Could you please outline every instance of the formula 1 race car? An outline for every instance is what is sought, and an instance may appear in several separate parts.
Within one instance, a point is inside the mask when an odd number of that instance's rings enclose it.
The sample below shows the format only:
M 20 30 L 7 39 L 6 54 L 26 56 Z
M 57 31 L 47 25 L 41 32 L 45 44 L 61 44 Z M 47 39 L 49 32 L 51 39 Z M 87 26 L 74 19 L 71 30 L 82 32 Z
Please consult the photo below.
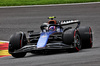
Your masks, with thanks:
M 27 38 L 26 35 L 24 32 L 16 32 L 15 34 L 11 35 L 9 43 L 9 49 L 8 49 L 10 54 L 14 57 L 16 58 L 23 57 L 25 56 L 27 52 L 30 52 L 35 53 L 39 51 L 48 50 L 53 50 L 64 49 L 71 50 L 75 52 L 77 52 L 83 48 L 92 48 L 93 45 L 92 40 L 93 42 L 92 35 L 92 29 L 89 27 L 79 27 L 80 25 L 80 21 L 78 20 L 65 20 L 57 21 L 53 19 L 57 17 L 52 16 L 54 17 L 49 17 L 50 20 L 46 23 L 42 23 L 44 24 L 40 26 L 41 30 L 41 32 L 36 33 L 33 31 L 28 31 L 29 34 Z M 71 25 L 73 24 L 76 24 L 77 26 L 75 28 L 69 27 L 66 26 Z

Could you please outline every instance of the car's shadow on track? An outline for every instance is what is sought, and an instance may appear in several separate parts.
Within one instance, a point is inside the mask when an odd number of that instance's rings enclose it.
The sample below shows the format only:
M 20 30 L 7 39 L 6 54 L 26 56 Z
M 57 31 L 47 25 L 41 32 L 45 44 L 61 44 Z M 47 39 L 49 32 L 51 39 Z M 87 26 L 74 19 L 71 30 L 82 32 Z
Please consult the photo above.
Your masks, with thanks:
M 44 52 L 36 53 L 31 53 L 31 55 L 28 55 L 23 58 L 26 58 L 30 57 L 43 56 L 54 55 L 59 54 L 70 53 L 66 50 L 60 50 L 58 51 L 57 50 L 53 51 Z
M 43 56 L 52 55 L 61 54 L 65 54 L 78 53 L 88 52 L 92 50 L 100 48 L 100 47 L 95 47 L 91 48 L 86 48 L 79 51 L 80 52 L 76 52 L 69 50 L 71 51 L 67 50 L 55 50 L 43 52 L 33 54 L 35 53 L 33 53 L 30 55 L 24 57 L 24 58 L 37 56 Z
M 51 50 L 53 51 L 48 51 L 37 53 L 33 53 L 30 55 L 25 56 L 24 58 L 30 57 L 41 56 L 46 56 L 50 55 L 63 54 L 67 54 L 71 53 L 69 54 L 74 53 L 79 53 L 81 52 L 76 52 L 69 50 L 71 51 L 67 50 Z

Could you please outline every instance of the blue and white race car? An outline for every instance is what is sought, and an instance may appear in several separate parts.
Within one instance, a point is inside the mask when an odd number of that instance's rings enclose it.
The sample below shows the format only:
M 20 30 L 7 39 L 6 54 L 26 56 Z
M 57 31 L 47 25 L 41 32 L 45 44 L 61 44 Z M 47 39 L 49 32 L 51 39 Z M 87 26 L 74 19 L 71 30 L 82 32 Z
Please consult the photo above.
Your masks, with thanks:
M 26 35 L 24 32 L 16 32 L 15 34 L 11 35 L 9 43 L 9 49 L 8 49 L 10 54 L 14 57 L 16 58 L 23 57 L 25 56 L 27 52 L 38 53 L 38 51 L 42 51 L 43 52 L 45 50 L 53 50 L 57 49 L 55 50 L 62 49 L 70 50 L 76 52 L 77 52 L 83 48 L 92 48 L 93 44 L 92 33 L 92 29 L 89 27 L 80 27 L 80 21 L 78 20 L 67 20 L 57 21 L 53 19 L 57 17 L 52 16 L 54 17 L 49 17 L 50 20 L 46 23 L 42 23 L 44 24 L 40 26 L 41 30 L 39 33 L 35 33 L 34 31 L 28 31 L 29 34 L 27 38 Z M 73 24 L 74 24 L 78 25 L 74 28 L 68 26 Z

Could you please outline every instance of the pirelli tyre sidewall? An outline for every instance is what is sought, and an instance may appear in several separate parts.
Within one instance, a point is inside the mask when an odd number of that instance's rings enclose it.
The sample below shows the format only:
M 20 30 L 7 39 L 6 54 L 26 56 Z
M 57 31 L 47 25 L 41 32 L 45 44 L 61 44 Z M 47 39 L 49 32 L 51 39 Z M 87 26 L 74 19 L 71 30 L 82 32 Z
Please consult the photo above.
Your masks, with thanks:
M 62 38 L 64 43 L 68 45 L 72 45 L 74 48 L 73 47 L 72 52 L 75 51 L 75 52 L 81 50 L 81 40 L 78 30 L 74 29 L 68 29 L 70 30 L 66 30 L 63 34 L 63 37 Z
M 81 37 L 82 44 L 82 48 L 92 48 L 93 44 L 93 38 L 92 31 L 91 27 L 81 27 L 78 29 Z
M 22 57 L 26 55 L 26 53 L 13 53 L 14 51 L 19 49 L 26 45 L 27 43 L 26 35 L 22 32 L 18 32 L 14 34 L 10 37 L 9 46 L 9 53 L 13 55 L 11 56 L 18 58 L 18 57 Z

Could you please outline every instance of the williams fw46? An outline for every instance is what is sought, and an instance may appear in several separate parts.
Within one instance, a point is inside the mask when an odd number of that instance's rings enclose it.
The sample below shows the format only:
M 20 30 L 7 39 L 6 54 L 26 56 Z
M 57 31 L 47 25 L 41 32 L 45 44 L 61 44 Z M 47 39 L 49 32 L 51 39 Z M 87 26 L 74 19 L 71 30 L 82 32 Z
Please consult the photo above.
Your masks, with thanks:
M 33 31 L 28 31 L 28 37 L 25 36 L 27 35 L 23 32 L 16 32 L 15 34 L 11 35 L 9 43 L 9 49 L 8 49 L 10 54 L 14 57 L 16 58 L 23 57 L 25 56 L 27 52 L 29 52 L 34 53 L 34 54 L 39 52 L 39 51 L 43 52 L 44 51 L 48 52 L 45 50 L 54 50 L 65 49 L 69 51 L 71 50 L 71 52 L 74 51 L 72 52 L 77 52 L 81 50 L 83 48 L 92 48 L 93 45 L 92 40 L 93 42 L 92 35 L 92 31 L 91 27 L 80 27 L 80 21 L 78 20 L 65 20 L 57 21 L 53 19 L 56 17 L 52 16 L 54 17 L 49 17 L 50 20 L 46 23 L 42 23 L 44 24 L 40 26 L 41 31 L 37 33 L 36 33 Z M 76 25 L 75 28 L 69 27 L 72 25 L 74 24 Z

